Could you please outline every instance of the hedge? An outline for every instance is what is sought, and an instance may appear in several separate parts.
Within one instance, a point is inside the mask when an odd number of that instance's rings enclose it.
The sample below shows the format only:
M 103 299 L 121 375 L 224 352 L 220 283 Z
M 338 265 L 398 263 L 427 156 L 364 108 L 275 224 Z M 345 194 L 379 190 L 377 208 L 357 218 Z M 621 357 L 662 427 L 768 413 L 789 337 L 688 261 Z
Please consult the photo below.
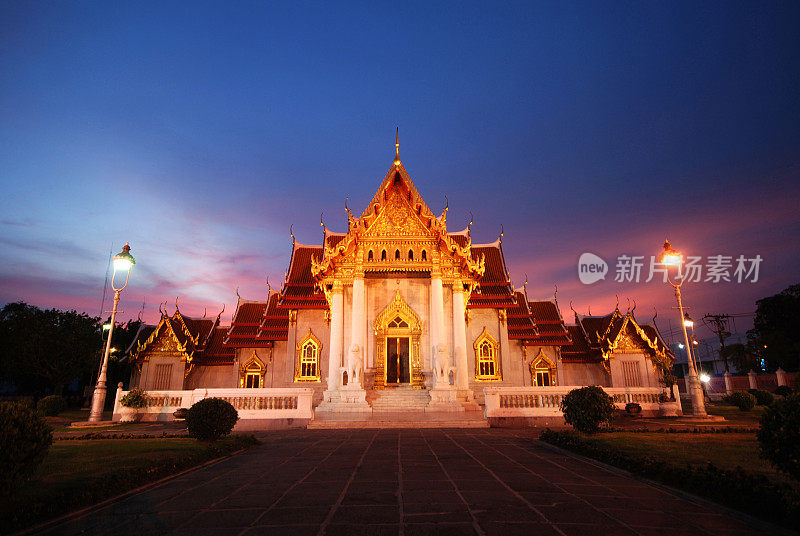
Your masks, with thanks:
M 620 468 L 630 472 L 710 499 L 768 521 L 794 528 L 800 527 L 800 494 L 789 485 L 772 481 L 764 476 L 746 472 L 740 466 L 733 470 L 721 469 L 710 463 L 704 466 L 680 466 L 664 462 L 651 457 L 645 457 L 627 454 L 602 444 L 596 440 L 586 439 L 572 431 L 554 431 L 546 429 L 539 438 L 548 443 Z

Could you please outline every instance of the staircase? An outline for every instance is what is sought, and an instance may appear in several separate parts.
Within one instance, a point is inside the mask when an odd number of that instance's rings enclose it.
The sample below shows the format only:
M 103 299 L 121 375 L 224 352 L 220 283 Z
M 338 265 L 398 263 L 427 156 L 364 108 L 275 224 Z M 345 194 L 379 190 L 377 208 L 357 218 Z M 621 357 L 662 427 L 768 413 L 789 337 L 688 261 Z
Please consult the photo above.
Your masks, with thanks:
M 372 407 L 374 413 L 379 412 L 409 412 L 424 411 L 430 400 L 430 396 L 426 390 L 413 389 L 411 386 L 400 386 L 398 387 L 389 387 L 384 389 L 368 392 L 367 400 Z

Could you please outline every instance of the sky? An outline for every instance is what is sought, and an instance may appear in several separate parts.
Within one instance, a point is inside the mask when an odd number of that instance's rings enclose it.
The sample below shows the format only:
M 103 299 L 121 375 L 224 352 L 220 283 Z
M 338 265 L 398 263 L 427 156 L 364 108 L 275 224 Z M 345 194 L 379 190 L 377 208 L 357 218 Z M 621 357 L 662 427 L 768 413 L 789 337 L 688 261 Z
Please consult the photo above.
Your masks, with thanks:
M 216 314 L 225 306 L 224 321 L 229 323 L 237 298 L 265 299 L 267 281 L 280 288 L 291 252 L 290 224 L 299 242 L 320 243 L 320 213 L 331 230 L 346 231 L 344 200 L 358 214 L 371 198 L 393 161 L 395 128 L 399 127 L 401 159 L 431 210 L 439 213 L 449 197 L 448 228 L 460 231 L 474 216 L 473 243 L 493 242 L 504 229 L 503 248 L 514 284 L 527 284 L 529 299 L 550 298 L 556 285 L 563 315 L 606 313 L 635 301 L 637 318 L 648 322 L 657 309 L 660 327 L 667 332 L 678 317 L 671 288 L 658 277 L 646 284 L 648 262 L 639 282 L 614 280 L 618 256 L 657 256 L 665 237 L 688 256 L 762 257 L 757 281 L 685 282 L 682 297 L 695 318 L 708 313 L 738 314 L 736 330 L 748 329 L 756 301 L 800 282 L 800 5 L 796 2 L 618 2 L 422 3 L 84 2 L 2 2 L 0 17 L 0 303 L 19 301 L 100 315 L 109 257 L 129 241 L 137 263 L 122 297 L 123 318 L 158 319 L 158 302 L 180 300 L 182 312 L 193 315 Z M 609 263 L 607 278 L 588 285 L 578 279 L 578 258 L 589 251 Z

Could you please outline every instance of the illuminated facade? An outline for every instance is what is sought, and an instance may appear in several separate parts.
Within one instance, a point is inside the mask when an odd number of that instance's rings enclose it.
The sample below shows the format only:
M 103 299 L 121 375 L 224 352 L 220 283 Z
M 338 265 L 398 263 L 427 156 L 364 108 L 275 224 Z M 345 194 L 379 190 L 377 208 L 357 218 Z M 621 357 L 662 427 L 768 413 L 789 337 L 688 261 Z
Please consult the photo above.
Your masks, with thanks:
M 218 321 L 186 319 L 178 310 L 171 317 L 165 312 L 159 325 L 139 337 L 130 353 L 135 368 L 131 384 L 154 390 L 157 366 L 174 365 L 168 389 L 227 387 L 287 387 L 301 385 L 314 388 L 316 411 L 370 411 L 377 400 L 399 390 L 420 409 L 455 411 L 479 409 L 486 385 L 525 386 L 585 385 L 658 387 L 657 362 L 670 357 L 654 328 L 639 325 L 631 313 L 616 311 L 604 317 L 577 317 L 575 326 L 566 326 L 555 300 L 529 301 L 525 288 L 514 289 L 504 258 L 501 235 L 494 243 L 472 244 L 470 227 L 453 233 L 447 229 L 447 207 L 437 217 L 424 202 L 400 160 L 399 152 L 372 200 L 358 217 L 347 210 L 347 232 L 335 233 L 323 226 L 322 245 L 305 245 L 293 240 L 290 264 L 281 291 L 268 293 L 267 299 L 252 301 L 239 298 L 230 329 L 221 328 Z

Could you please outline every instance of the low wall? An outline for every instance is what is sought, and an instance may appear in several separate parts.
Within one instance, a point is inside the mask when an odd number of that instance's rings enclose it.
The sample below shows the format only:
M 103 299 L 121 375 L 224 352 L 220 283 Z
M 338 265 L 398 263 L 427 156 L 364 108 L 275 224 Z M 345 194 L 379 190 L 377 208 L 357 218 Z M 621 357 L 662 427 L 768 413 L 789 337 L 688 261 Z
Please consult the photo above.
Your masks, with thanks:
M 237 410 L 240 420 L 272 420 L 277 419 L 294 421 L 313 419 L 312 399 L 314 389 L 306 388 L 283 388 L 237 389 L 201 389 L 177 391 L 146 391 L 147 406 L 138 410 L 142 421 L 174 421 L 173 413 L 180 408 L 189 408 L 195 403 L 206 398 L 219 398 L 227 401 Z M 117 389 L 112 420 L 120 421 L 122 407 L 120 401 L 129 391 L 123 391 L 120 384 Z
M 580 388 L 582 386 L 556 386 L 552 387 L 484 387 L 486 404 L 485 414 L 487 419 L 496 418 L 558 418 L 563 417 L 560 407 L 563 397 L 572 390 Z M 633 402 L 640 404 L 644 416 L 655 416 L 663 411 L 669 414 L 681 414 L 680 404 L 673 402 L 659 402 L 659 396 L 667 392 L 661 388 L 611 388 L 603 387 L 604 391 L 613 398 L 615 406 L 619 409 L 624 409 L 627 404 Z
M 719 376 L 711 377 L 704 387 L 705 391 L 711 396 L 718 395 L 724 395 L 733 391 L 745 391 L 751 389 L 761 389 L 773 392 L 778 386 L 785 385 L 791 385 L 798 373 L 788 373 L 779 370 L 777 373 L 767 374 L 759 374 L 752 372 L 748 374 L 735 376 L 729 375 L 726 382 L 726 376 Z M 679 378 L 677 382 L 680 391 L 683 395 L 687 393 L 685 378 Z

